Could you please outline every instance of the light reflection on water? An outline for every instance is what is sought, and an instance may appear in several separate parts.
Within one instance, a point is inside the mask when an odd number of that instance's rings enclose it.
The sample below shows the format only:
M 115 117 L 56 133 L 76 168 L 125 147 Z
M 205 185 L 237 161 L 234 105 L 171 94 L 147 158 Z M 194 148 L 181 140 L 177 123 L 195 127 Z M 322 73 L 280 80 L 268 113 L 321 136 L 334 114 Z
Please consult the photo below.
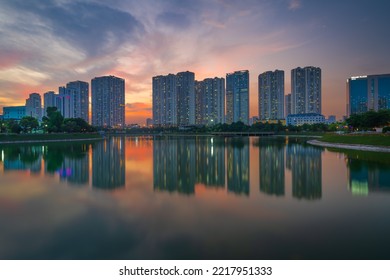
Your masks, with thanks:
M 327 150 L 305 144 L 302 139 L 277 138 L 161 137 L 152 138 L 138 137 L 113 137 L 100 142 L 88 143 L 12 146 L 1 146 L 0 177 L 0 259 L 177 259 L 283 259 L 298 258 L 331 259 L 390 258 L 386 237 L 390 232 L 387 214 L 390 209 L 390 155 L 363 152 Z

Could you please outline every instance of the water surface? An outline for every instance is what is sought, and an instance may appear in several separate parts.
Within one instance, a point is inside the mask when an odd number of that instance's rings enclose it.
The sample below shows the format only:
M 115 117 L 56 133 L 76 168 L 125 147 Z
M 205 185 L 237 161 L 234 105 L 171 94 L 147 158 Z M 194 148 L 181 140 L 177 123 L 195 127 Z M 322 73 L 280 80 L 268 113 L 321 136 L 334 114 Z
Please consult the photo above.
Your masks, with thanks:
M 113 137 L 100 142 L 89 143 L 0 146 L 0 259 L 390 259 L 390 246 L 388 240 L 390 233 L 390 156 L 382 153 L 331 150 L 307 145 L 302 139 L 282 138 L 158 137 Z

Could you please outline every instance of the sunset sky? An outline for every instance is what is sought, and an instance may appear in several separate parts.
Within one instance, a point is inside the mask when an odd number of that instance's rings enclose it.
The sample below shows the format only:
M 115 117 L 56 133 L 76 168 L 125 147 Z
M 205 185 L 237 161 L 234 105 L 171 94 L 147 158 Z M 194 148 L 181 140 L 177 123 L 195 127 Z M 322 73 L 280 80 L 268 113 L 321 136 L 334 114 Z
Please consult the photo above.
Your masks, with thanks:
M 58 87 L 75 80 L 89 81 L 96 76 L 113 75 L 126 79 L 126 123 L 145 123 L 145 119 L 151 116 L 152 76 L 189 70 L 195 73 L 197 81 L 209 77 L 226 77 L 226 73 L 245 69 L 250 71 L 250 116 L 257 116 L 257 77 L 262 72 L 278 69 L 285 71 L 285 94 L 290 92 L 291 69 L 296 67 L 313 66 L 322 68 L 322 111 L 324 115 L 336 114 L 339 119 L 345 114 L 345 91 L 347 78 L 356 75 L 390 73 L 390 1 L 384 0 L 327 0 L 312 1 L 306 0 L 200 0 L 143 1 L 115 0 L 108 1 L 98 0 L 0 0 L 0 113 L 3 106 L 23 105 L 30 92 L 42 93 L 51 90 L 58 92 Z

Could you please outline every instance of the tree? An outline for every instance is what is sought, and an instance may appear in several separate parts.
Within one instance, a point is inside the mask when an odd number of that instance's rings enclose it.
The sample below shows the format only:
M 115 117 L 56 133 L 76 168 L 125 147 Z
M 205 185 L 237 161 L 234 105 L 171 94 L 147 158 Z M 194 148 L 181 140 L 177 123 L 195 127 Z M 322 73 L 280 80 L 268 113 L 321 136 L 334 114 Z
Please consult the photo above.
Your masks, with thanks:
M 64 121 L 64 117 L 61 114 L 57 109 L 56 107 L 48 107 L 46 113 L 47 111 L 47 117 L 43 117 L 42 122 L 43 120 L 43 126 L 44 130 L 50 133 L 53 132 L 61 132 L 62 130 L 62 126 Z
M 238 122 L 234 122 L 230 125 L 229 130 L 229 131 L 240 132 L 248 131 L 249 130 L 249 126 L 245 125 L 243 122 L 239 121 Z
M 371 111 L 366 112 L 361 114 L 354 114 L 349 117 L 346 121 L 348 125 L 354 129 L 360 129 L 364 130 L 371 129 L 375 127 L 382 127 L 390 123 L 390 110 L 381 110 L 377 112 L 371 110 Z
M 20 120 L 19 124 L 21 128 L 24 133 L 31 133 L 32 131 L 33 130 L 37 129 L 39 126 L 38 120 L 36 118 L 29 116 L 25 116 Z
M 85 119 L 79 118 L 69 118 L 65 119 L 62 126 L 62 130 L 69 133 L 86 132 L 93 132 L 94 130 L 95 129 L 84 120 Z
M 0 133 L 2 133 L 6 131 L 6 122 L 4 120 L 0 119 Z
M 6 123 L 6 131 L 10 133 L 14 133 L 18 134 L 20 133 L 22 129 L 16 120 L 7 120 Z

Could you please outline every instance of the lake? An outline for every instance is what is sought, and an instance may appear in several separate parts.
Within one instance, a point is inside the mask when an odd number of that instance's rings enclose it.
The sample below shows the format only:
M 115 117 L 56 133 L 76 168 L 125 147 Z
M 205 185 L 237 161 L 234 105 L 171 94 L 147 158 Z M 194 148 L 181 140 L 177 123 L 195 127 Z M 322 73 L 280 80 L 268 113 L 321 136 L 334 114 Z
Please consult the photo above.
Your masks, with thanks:
M 390 259 L 390 154 L 329 149 L 308 145 L 303 138 L 265 137 L 224 138 L 220 137 L 113 137 L 97 142 L 64 143 L 32 145 L 0 145 L 0 259 Z

